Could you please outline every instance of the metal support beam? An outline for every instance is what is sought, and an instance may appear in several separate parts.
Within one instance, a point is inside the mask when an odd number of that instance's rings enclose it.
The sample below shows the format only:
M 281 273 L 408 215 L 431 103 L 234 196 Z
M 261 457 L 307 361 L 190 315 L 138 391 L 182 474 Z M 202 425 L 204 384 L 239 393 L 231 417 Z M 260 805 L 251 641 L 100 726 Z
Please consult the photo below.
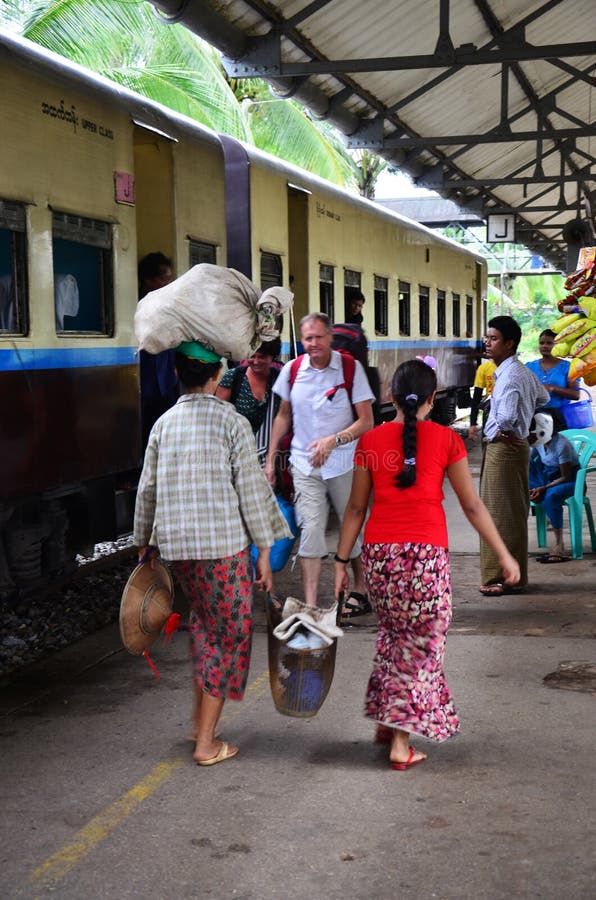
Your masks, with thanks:
M 542 140 L 560 141 L 569 138 L 583 138 L 596 136 L 596 124 L 575 129 L 545 129 L 519 132 L 507 131 L 503 132 L 498 128 L 492 131 L 480 134 L 448 135 L 438 135 L 427 137 L 402 136 L 398 137 L 386 136 L 381 144 L 381 148 L 428 148 L 466 144 L 512 143 Z M 348 138 L 347 147 L 355 149 L 369 146 L 366 142 L 367 124 L 365 129 L 357 131 Z
M 482 212 L 483 216 L 488 214 L 503 215 L 519 215 L 539 213 L 550 213 L 558 210 L 556 203 L 550 205 L 537 206 L 529 205 L 523 205 L 514 207 L 504 206 L 484 206 Z
M 524 186 L 541 183 L 546 183 L 559 185 L 562 180 L 560 176 L 544 176 L 536 182 L 532 177 L 524 178 L 486 178 L 470 179 L 466 178 L 458 179 L 444 179 L 440 186 L 446 188 L 470 188 L 493 187 L 513 185 Z M 565 175 L 563 179 L 566 182 L 581 182 L 585 180 L 596 181 L 596 174 L 587 176 L 584 174 Z M 424 184 L 425 187 L 429 185 Z
M 435 54 L 443 55 L 453 53 L 455 49 L 450 34 L 449 27 L 450 5 L 450 0 L 440 0 L 440 16 L 439 35 L 435 50 Z
M 322 75 L 335 75 L 348 73 L 401 71 L 448 67 L 453 65 L 466 66 L 496 65 L 527 60 L 543 60 L 550 57 L 591 56 L 596 54 L 596 41 L 536 46 L 524 42 L 507 44 L 487 51 L 478 50 L 475 46 L 467 44 L 446 53 L 423 54 L 412 56 L 338 60 L 317 59 L 294 62 L 282 62 L 280 48 L 276 54 L 281 61 L 271 69 L 270 65 L 271 53 L 270 45 L 272 34 L 280 41 L 280 33 L 272 30 L 266 36 L 251 38 L 251 52 L 241 58 L 223 60 L 229 76 L 237 78 L 250 78 L 270 76 L 283 77 Z

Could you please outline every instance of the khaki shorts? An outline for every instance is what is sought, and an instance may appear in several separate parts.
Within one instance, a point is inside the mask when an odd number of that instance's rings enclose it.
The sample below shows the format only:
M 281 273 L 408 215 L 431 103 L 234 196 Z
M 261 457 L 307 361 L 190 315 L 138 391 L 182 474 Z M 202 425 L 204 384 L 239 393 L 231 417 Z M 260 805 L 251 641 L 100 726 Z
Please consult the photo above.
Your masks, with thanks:
M 326 531 L 330 504 L 332 505 L 341 524 L 352 486 L 352 470 L 324 481 L 316 469 L 308 476 L 292 465 L 292 476 L 295 494 L 294 500 L 297 523 L 301 529 L 300 544 L 297 556 L 308 558 L 325 558 L 328 554 Z M 355 558 L 360 556 L 363 538 L 359 535 L 349 558 Z

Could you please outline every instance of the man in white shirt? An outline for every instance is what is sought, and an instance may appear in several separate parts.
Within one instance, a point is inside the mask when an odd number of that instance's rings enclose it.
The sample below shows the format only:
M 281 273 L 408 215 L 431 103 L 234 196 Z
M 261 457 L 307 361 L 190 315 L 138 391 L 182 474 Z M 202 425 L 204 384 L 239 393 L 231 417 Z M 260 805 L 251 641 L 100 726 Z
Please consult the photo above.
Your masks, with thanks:
M 495 553 L 485 541 L 480 540 L 482 585 L 479 591 L 486 596 L 500 596 L 505 593 L 519 593 L 525 590 L 527 582 L 529 491 L 529 445 L 527 440 L 534 411 L 549 402 L 550 395 L 534 375 L 517 357 L 517 350 L 522 334 L 519 324 L 510 316 L 497 316 L 489 320 L 486 341 L 486 354 L 496 365 L 490 411 L 484 428 L 485 442 L 480 481 L 480 496 L 491 515 L 508 549 L 520 565 L 520 582 L 512 589 L 505 585 L 502 570 Z
M 328 555 L 325 534 L 330 502 L 341 522 L 351 489 L 354 451 L 359 437 L 373 426 L 372 402 L 374 398 L 363 368 L 358 361 L 354 361 L 354 374 L 351 392 L 345 380 L 344 362 L 340 353 L 331 349 L 332 331 L 328 317 L 321 313 L 311 313 L 300 321 L 301 338 L 305 353 L 297 369 L 295 361 L 286 364 L 275 383 L 274 392 L 280 396 L 281 404 L 273 425 L 265 472 L 271 483 L 275 481 L 275 459 L 281 438 L 293 428 L 290 458 L 294 485 L 297 520 L 302 529 L 299 551 L 305 599 L 307 605 L 316 606 L 322 559 Z M 360 558 L 361 544 L 360 538 L 353 548 L 351 562 L 354 578 L 354 588 L 344 609 L 353 613 L 368 612 Z

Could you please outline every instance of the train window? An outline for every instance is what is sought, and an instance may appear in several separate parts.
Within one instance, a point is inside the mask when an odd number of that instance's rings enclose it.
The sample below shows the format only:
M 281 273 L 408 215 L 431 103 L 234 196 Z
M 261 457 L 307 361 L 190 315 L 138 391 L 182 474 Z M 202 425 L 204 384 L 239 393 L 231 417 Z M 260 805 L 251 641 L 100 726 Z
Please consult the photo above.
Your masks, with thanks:
M 205 242 L 189 239 L 189 267 L 205 263 L 216 264 L 216 245 Z
M 420 285 L 419 288 L 419 331 L 421 335 L 430 335 L 430 288 Z
M 453 336 L 459 336 L 461 328 L 460 319 L 460 294 L 452 293 L 452 328 Z
M 375 326 L 375 333 L 378 335 L 388 335 L 388 279 L 374 275 L 374 304 Z
M 320 264 L 319 269 L 319 290 L 320 300 L 319 307 L 320 311 L 328 316 L 332 323 L 334 320 L 334 267 L 329 265 Z
M 53 265 L 56 330 L 57 334 L 90 333 L 110 336 L 113 332 L 113 279 L 112 256 L 112 231 L 109 223 L 68 214 L 53 212 Z
M 0 200 L 0 333 L 27 335 L 28 329 L 27 288 L 27 271 L 26 218 L 24 205 L 14 202 Z
M 446 336 L 446 292 L 442 290 L 437 290 L 437 334 L 440 336 Z
M 261 252 L 261 270 L 260 274 L 261 288 L 263 291 L 274 286 L 282 285 L 283 279 L 283 270 L 281 257 L 279 255 L 266 252 Z
M 410 288 L 410 284 L 399 280 L 398 291 L 399 323 L 399 333 L 403 336 L 409 336 L 411 332 L 410 315 L 411 299 Z
M 361 293 L 361 273 L 353 270 L 344 269 L 344 307 L 345 321 L 349 321 L 352 315 L 351 303 L 354 293 Z
M 466 295 L 466 337 L 472 337 L 474 332 L 473 317 L 473 297 L 469 295 Z

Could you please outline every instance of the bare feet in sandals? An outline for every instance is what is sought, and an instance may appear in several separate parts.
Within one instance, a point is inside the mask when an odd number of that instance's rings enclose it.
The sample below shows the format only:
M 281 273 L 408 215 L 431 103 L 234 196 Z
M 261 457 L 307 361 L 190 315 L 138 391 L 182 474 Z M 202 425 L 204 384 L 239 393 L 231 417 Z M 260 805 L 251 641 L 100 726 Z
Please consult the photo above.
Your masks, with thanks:
M 395 728 L 392 738 L 390 754 L 390 764 L 392 769 L 401 771 L 405 770 L 426 760 L 428 756 L 422 752 L 417 750 L 409 745 L 409 736 L 407 732 Z
M 369 616 L 374 612 L 367 596 L 361 593 L 355 591 L 351 591 L 348 596 L 341 601 L 338 613 L 338 625 L 343 626 L 351 624 L 356 620 Z M 357 624 L 366 624 L 360 622 Z
M 233 757 L 239 752 L 239 748 L 225 742 L 215 741 L 210 746 L 204 745 L 199 746 L 198 740 L 193 757 L 194 761 L 201 766 L 209 766 L 224 761 Z
M 395 770 L 403 771 L 419 763 L 421 763 L 427 759 L 427 755 L 409 746 L 407 756 L 405 759 L 395 758 L 391 754 L 390 759 L 391 768 Z

